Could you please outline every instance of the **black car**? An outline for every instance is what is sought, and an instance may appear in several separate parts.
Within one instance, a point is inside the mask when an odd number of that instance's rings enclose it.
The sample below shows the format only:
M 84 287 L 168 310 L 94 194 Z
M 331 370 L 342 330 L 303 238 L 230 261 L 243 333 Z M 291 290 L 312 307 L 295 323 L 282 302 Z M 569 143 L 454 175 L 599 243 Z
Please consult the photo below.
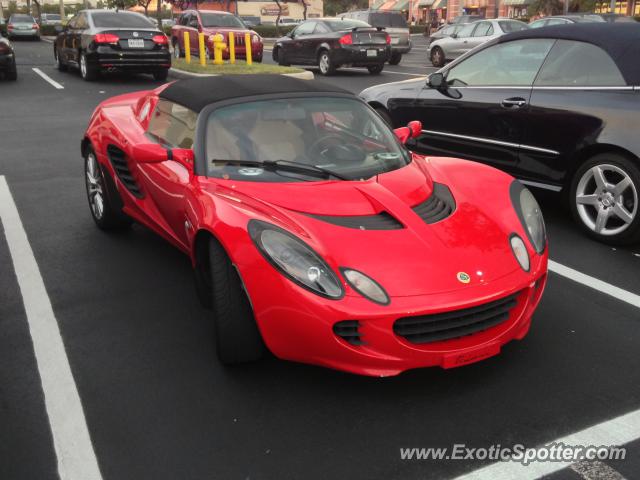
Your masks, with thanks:
M 526 30 L 508 34 L 479 46 L 429 77 L 373 87 L 362 91 L 361 96 L 394 126 L 406 125 L 410 120 L 421 120 L 424 130 L 411 148 L 430 155 L 461 157 L 493 165 L 506 171 L 530 185 L 565 193 L 575 218 L 592 237 L 611 244 L 628 244 L 640 240 L 640 115 L 640 24 L 583 23 Z
M 330 18 L 319 18 L 302 22 L 288 35 L 277 40 L 273 48 L 273 60 L 282 65 L 298 64 L 305 65 L 318 65 L 321 74 L 328 75 L 335 73 L 336 69 L 342 66 L 364 67 L 368 69 L 371 74 L 378 74 L 383 70 L 385 62 L 389 60 L 391 52 L 390 36 L 381 29 L 376 29 L 365 23 L 357 20 Z
M 15 53 L 9 40 L 1 36 L 0 37 L 0 74 L 3 74 L 5 79 L 13 81 L 17 80 L 17 73 L 15 57 Z
M 166 80 L 171 63 L 171 55 L 169 49 L 168 39 L 164 33 L 151 25 L 147 17 L 136 13 L 124 11 L 90 10 L 82 10 L 72 18 L 58 35 L 54 43 L 54 57 L 59 70 L 64 71 L 70 66 L 79 68 L 82 78 L 89 81 L 94 79 L 103 71 L 123 71 L 141 73 L 152 73 L 156 80 Z

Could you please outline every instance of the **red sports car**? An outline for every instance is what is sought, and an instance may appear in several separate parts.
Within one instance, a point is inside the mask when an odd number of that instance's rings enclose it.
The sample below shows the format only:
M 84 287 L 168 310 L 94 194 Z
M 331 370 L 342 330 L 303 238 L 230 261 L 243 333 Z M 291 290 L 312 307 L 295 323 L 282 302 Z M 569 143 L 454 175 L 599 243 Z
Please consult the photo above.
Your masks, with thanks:
M 81 146 L 85 161 L 87 194 L 95 223 L 104 230 L 126 228 L 134 221 L 149 227 L 191 257 L 199 295 L 204 304 L 212 308 L 218 357 L 225 364 L 257 360 L 266 347 L 279 358 L 321 365 L 365 375 L 388 376 L 413 368 L 429 366 L 456 367 L 496 355 L 507 341 L 524 338 L 546 283 L 548 254 L 544 222 L 535 198 L 517 180 L 491 167 L 454 158 L 425 157 L 411 153 L 405 146 L 422 128 L 416 121 L 393 132 L 369 106 L 351 93 L 320 83 L 281 76 L 246 75 L 196 78 L 109 99 L 96 108 Z

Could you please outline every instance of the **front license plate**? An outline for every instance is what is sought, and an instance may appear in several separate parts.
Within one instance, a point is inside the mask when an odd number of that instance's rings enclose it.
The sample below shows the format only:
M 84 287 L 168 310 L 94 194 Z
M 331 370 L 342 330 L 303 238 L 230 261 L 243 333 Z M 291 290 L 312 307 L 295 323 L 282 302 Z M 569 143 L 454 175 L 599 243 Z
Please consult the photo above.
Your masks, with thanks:
M 457 353 L 445 355 L 442 364 L 444 369 L 457 367 L 477 362 L 493 356 L 500 352 L 500 344 L 494 343 L 473 349 L 469 349 L 462 353 Z
M 367 57 L 377 57 L 378 51 L 374 49 L 371 49 L 367 50 Z
M 128 47 L 131 48 L 144 48 L 144 40 L 142 39 L 128 39 Z

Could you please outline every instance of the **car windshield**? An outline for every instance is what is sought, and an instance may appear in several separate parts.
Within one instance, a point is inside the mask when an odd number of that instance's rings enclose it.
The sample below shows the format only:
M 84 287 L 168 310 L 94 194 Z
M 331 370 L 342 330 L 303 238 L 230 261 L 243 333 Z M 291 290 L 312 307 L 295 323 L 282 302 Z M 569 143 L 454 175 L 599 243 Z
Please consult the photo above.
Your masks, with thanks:
M 150 28 L 151 26 L 147 17 L 139 14 L 126 12 L 94 12 L 92 15 L 94 25 L 98 28 Z
M 522 22 L 516 21 L 499 21 L 499 24 L 503 32 L 507 33 L 512 32 L 528 29 L 529 27 L 528 25 Z
M 371 13 L 368 19 L 371 25 L 378 27 L 405 28 L 408 28 L 407 22 L 402 14 L 382 13 Z
M 200 16 L 201 14 L 202 23 L 204 27 L 220 27 L 241 28 L 245 28 L 242 22 L 237 18 L 233 15 L 228 15 L 212 13 L 202 13 L 201 11 Z
M 349 19 L 342 20 L 335 20 L 325 21 L 325 25 L 326 23 L 332 31 L 337 31 L 350 30 L 356 28 L 370 27 L 370 25 L 365 22 L 357 20 Z
M 12 15 L 10 18 L 9 22 L 12 23 L 35 23 L 35 22 L 34 18 L 28 15 L 23 15 L 20 14 L 16 15 Z
M 58 14 L 47 14 L 46 17 L 47 20 L 60 20 L 61 18 L 62 17 Z
M 305 97 L 243 103 L 217 108 L 208 116 L 206 134 L 206 152 L 208 176 L 251 181 L 316 181 L 328 176 L 318 174 L 330 172 L 335 178 L 354 179 L 369 178 L 378 174 L 400 168 L 408 163 L 410 159 L 408 152 L 385 123 L 368 107 L 356 99 L 325 97 Z M 288 167 L 298 167 L 299 172 L 292 169 L 262 169 L 256 162 L 280 162 Z

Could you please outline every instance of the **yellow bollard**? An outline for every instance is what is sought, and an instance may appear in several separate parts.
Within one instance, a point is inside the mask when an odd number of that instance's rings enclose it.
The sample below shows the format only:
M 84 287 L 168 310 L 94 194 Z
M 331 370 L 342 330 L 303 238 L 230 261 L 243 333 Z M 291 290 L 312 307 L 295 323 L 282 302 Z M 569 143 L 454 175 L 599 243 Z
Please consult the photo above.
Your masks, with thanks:
M 230 58 L 230 62 L 231 64 L 235 64 L 235 35 L 233 32 L 229 32 L 228 36 L 229 48 Z
M 200 65 L 204 67 L 206 64 L 206 57 L 205 42 L 205 38 L 203 33 L 199 33 L 198 38 L 199 36 L 199 55 Z
M 251 34 L 249 33 L 245 33 L 245 44 L 246 60 L 246 64 L 248 65 L 252 65 L 252 53 Z
M 214 57 L 213 64 L 217 65 L 221 65 L 224 63 L 222 57 L 222 50 L 227 47 L 224 42 L 224 38 L 221 34 L 217 34 L 212 36 L 212 40 L 214 45 Z
M 184 32 L 184 39 L 185 59 L 186 63 L 189 64 L 191 63 L 191 58 L 190 39 L 189 32 Z

